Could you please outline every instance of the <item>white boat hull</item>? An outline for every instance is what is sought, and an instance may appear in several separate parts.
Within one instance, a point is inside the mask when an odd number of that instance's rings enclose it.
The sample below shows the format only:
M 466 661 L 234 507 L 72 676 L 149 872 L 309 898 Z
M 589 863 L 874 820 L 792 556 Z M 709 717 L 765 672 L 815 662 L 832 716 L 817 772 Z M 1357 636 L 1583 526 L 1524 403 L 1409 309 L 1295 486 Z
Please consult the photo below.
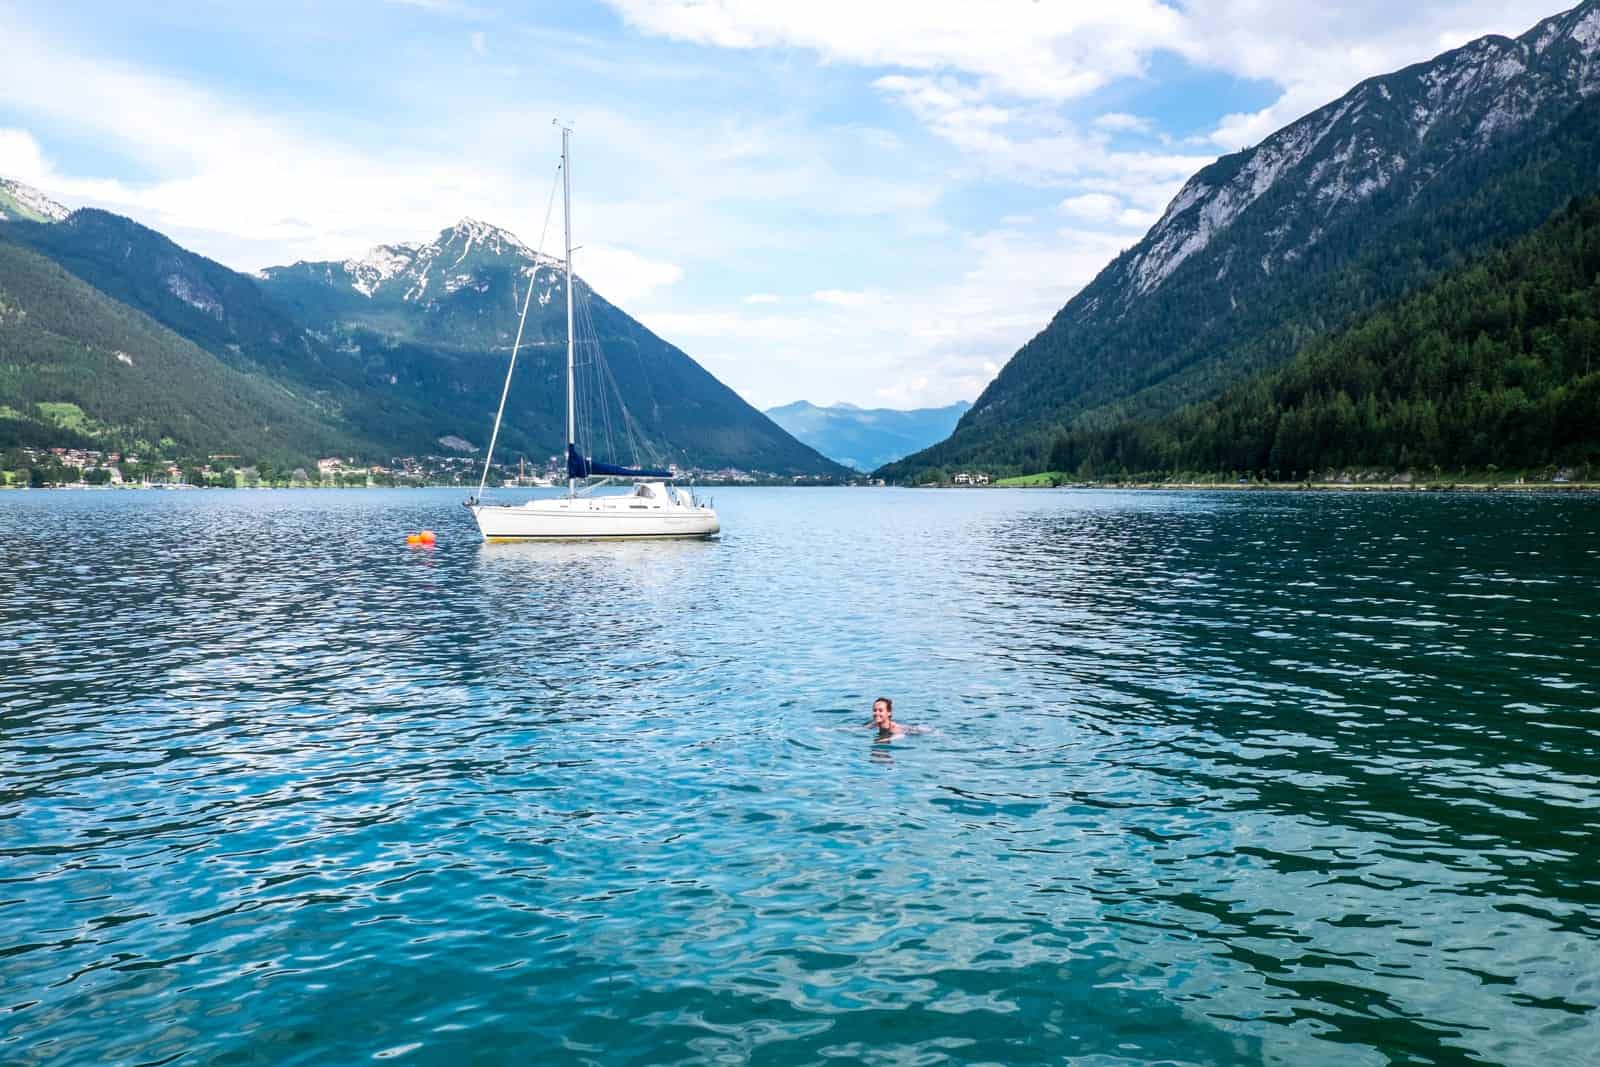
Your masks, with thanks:
M 468 504 L 484 538 L 487 542 L 626 540 L 709 538 L 720 532 L 720 523 L 714 510 L 705 505 L 676 501 L 659 486 L 640 486 L 648 495 L 600 496 L 533 500 L 521 505 Z

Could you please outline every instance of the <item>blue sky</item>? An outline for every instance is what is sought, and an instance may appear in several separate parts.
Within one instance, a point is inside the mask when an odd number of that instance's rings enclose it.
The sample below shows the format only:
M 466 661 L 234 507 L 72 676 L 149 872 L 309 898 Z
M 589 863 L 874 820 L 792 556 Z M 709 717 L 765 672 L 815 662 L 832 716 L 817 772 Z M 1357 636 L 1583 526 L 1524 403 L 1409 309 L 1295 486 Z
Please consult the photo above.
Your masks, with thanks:
M 1248 0 L 1073 2 L 652 0 L 516 4 L 479 0 L 400 0 L 142 5 L 63 2 L 10 7 L 0 0 L 6 57 L 0 65 L 0 175 L 33 183 L 70 206 L 97 205 L 126 213 L 240 270 L 307 259 L 358 257 L 376 243 L 427 239 L 462 216 L 486 219 L 537 243 L 557 147 L 552 115 L 573 123 L 577 269 L 597 288 L 761 407 L 799 399 L 906 408 L 974 398 L 999 367 L 1119 250 L 1136 242 L 1192 171 L 1334 98 L 1363 77 L 1424 59 L 1487 32 L 1518 34 L 1561 5 L 1518 0 L 1300 5 Z

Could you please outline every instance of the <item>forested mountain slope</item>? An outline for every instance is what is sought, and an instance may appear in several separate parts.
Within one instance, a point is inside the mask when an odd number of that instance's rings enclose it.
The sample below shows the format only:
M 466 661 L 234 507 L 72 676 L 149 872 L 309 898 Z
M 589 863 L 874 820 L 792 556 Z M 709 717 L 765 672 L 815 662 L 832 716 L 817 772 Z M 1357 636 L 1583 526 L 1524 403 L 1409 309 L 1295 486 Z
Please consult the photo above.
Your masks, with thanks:
M 237 369 L 273 378 L 297 393 L 311 398 L 344 426 L 348 437 L 371 442 L 370 458 L 386 460 L 396 454 L 421 454 L 442 451 L 437 438 L 455 432 L 456 423 L 441 416 L 427 389 L 397 389 L 385 362 L 363 358 L 360 352 L 328 343 L 265 293 L 259 281 L 182 247 L 162 234 L 125 217 L 98 210 L 78 210 L 53 225 L 21 222 L 0 226 L 0 233 L 49 257 L 103 293 L 147 315 Z M 426 379 L 433 392 L 449 387 L 446 367 Z
M 30 249 L 0 237 L 0 447 L 71 445 L 189 457 L 226 452 L 282 464 L 303 462 L 310 456 L 371 448 L 373 444 L 350 434 L 315 398 L 293 392 L 274 380 L 234 368 L 132 308 L 117 302 Z
M 1007 364 L 947 441 L 883 470 L 892 478 L 932 466 L 965 463 L 1032 468 L 1043 466 L 1058 428 L 1101 429 L 1170 411 L 1290 357 L 1299 347 L 1507 237 L 1529 232 L 1569 200 L 1600 189 L 1600 0 L 1590 0 L 1516 38 L 1488 36 L 1422 64 L 1364 82 L 1340 99 L 1273 134 L 1256 147 L 1220 159 L 1192 177 L 1145 238 L 1113 262 Z
M 1576 202 L 1534 233 L 1462 266 L 1407 297 L 1379 308 L 1348 328 L 1309 346 L 1284 366 L 1163 419 L 1123 425 L 1112 431 L 1068 434 L 1057 440 L 1049 458 L 1053 469 L 1100 475 L 1140 472 L 1250 472 L 1290 480 L 1341 467 L 1376 467 L 1391 470 L 1526 469 L 1600 463 L 1600 196 Z

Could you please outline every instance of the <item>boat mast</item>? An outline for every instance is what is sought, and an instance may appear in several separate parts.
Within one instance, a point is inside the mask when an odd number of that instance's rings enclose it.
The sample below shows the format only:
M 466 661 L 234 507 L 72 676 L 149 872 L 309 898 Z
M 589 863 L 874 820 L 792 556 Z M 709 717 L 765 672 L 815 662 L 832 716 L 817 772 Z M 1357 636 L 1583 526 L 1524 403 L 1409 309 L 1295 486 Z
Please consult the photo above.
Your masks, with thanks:
M 481 502 L 492 461 L 518 353 L 523 336 L 533 293 L 536 286 L 539 261 L 542 254 L 555 192 L 555 184 L 553 179 L 547 203 L 544 225 L 540 232 L 539 245 L 533 257 L 533 266 L 528 273 L 528 288 L 525 294 L 517 329 L 488 447 L 485 457 L 485 462 L 477 495 L 471 499 L 474 504 Z M 514 277 L 512 283 L 513 307 L 515 292 L 515 282 Z
M 576 446 L 575 433 L 574 342 L 574 309 L 570 199 L 570 163 L 568 147 L 570 129 L 562 126 L 562 161 L 566 275 L 567 359 L 567 440 L 569 458 Z M 568 489 L 569 498 L 575 494 L 575 481 L 569 468 Z

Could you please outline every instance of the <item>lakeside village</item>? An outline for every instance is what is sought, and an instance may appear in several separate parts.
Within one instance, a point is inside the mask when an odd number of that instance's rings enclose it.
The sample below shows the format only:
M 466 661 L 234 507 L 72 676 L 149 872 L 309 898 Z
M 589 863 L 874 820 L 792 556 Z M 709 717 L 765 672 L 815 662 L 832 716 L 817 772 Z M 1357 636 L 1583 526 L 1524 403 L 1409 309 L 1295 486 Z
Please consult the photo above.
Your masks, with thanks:
M 244 464 L 237 455 L 217 454 L 200 463 L 185 463 L 115 451 L 56 447 L 0 449 L 0 489 L 84 489 L 476 487 L 482 472 L 481 460 L 459 454 L 394 457 L 386 464 L 366 464 L 352 458 L 326 457 L 311 466 L 274 467 L 264 462 Z M 1550 466 L 1536 470 L 1502 470 L 1492 465 L 1482 470 L 1430 471 L 1330 470 L 1287 479 L 1270 478 L 1261 472 L 1188 472 L 1093 479 L 1060 471 L 1002 477 L 979 471 L 928 471 L 909 484 L 924 488 L 1035 488 L 1448 490 L 1541 489 L 1600 490 L 1600 467 Z M 737 468 L 679 470 L 673 466 L 674 476 L 705 486 L 885 486 L 886 481 L 865 475 L 848 480 L 804 475 L 791 476 Z M 539 488 L 565 484 L 560 457 L 551 457 L 537 468 L 525 462 L 491 467 L 490 485 L 500 488 Z
M 475 487 L 482 472 L 482 461 L 466 456 L 395 457 L 386 464 L 363 464 L 352 458 L 320 458 L 313 467 L 278 468 L 264 462 L 245 464 L 238 455 L 216 454 L 201 462 L 184 463 L 127 452 L 55 447 L 51 448 L 13 448 L 0 452 L 0 488 L 88 489 L 93 488 L 336 488 L 457 486 Z M 680 475 L 700 485 L 883 485 L 882 481 L 864 477 L 847 482 L 812 476 L 784 476 L 768 472 L 727 467 L 713 470 L 690 469 Z M 540 487 L 561 484 L 564 476 L 558 457 L 550 457 L 538 470 L 520 460 L 515 466 L 494 465 L 491 469 L 491 484 L 501 487 Z

